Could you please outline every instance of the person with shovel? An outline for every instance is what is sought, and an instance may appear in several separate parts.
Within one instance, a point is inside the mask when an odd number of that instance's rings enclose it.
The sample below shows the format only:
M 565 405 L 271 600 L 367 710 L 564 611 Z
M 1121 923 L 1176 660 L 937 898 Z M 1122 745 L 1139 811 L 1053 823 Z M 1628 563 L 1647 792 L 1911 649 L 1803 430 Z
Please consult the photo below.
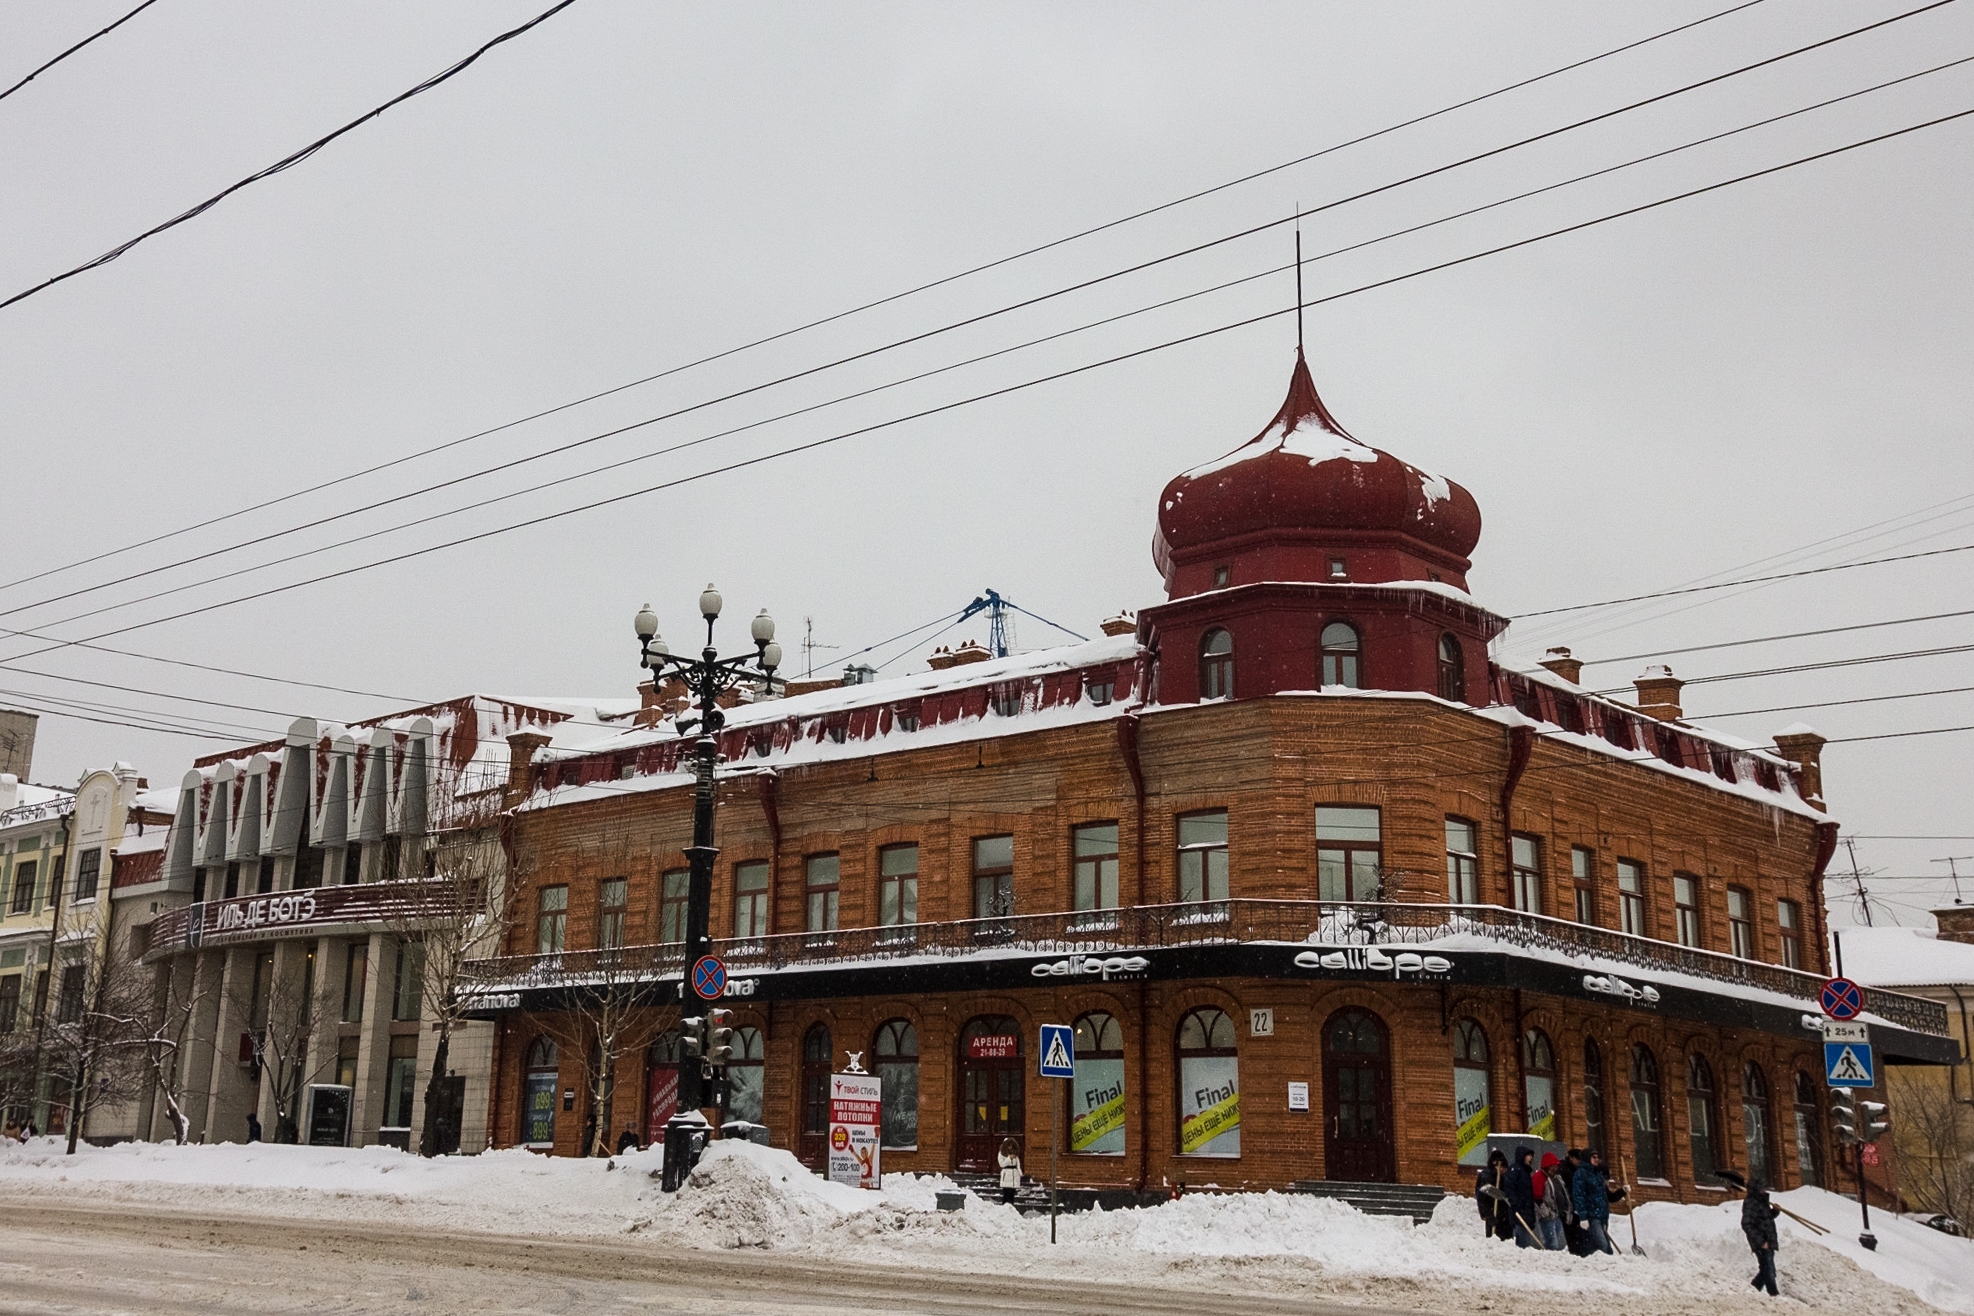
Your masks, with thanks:
M 1512 1238 L 1514 1226 L 1512 1210 L 1502 1189 L 1507 1170 L 1507 1155 L 1497 1148 L 1490 1152 L 1486 1167 L 1478 1172 L 1475 1197 L 1479 1213 L 1484 1223 L 1484 1236 L 1506 1240 Z
M 1573 1207 L 1588 1248 L 1608 1254 L 1616 1254 L 1608 1235 L 1609 1207 L 1609 1182 L 1599 1151 L 1589 1150 L 1587 1163 L 1579 1169 L 1573 1184 Z
M 1517 1148 L 1514 1166 L 1506 1173 L 1503 1188 L 1514 1215 L 1513 1237 L 1517 1247 L 1541 1249 L 1544 1245 L 1534 1222 L 1538 1213 L 1534 1185 L 1534 1153 L 1532 1148 L 1525 1146 Z
M 1760 1176 L 1754 1176 L 1747 1182 L 1742 1209 L 1741 1223 L 1744 1234 L 1757 1260 L 1758 1270 L 1750 1285 L 1772 1296 L 1779 1296 L 1775 1265 L 1778 1235 L 1775 1221 L 1781 1210 L 1770 1202 L 1765 1182 Z

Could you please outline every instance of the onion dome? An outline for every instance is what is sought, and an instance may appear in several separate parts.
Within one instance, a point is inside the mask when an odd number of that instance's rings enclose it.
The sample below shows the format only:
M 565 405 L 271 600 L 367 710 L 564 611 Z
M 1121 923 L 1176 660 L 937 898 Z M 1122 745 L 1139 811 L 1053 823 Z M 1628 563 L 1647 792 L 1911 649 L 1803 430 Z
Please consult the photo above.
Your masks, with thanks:
M 1161 495 L 1154 559 L 1172 590 L 1188 564 L 1250 558 L 1248 568 L 1214 584 L 1239 584 L 1258 579 L 1319 580 L 1337 578 L 1336 561 L 1326 554 L 1354 549 L 1361 567 L 1349 571 L 1350 580 L 1451 579 L 1461 585 L 1482 525 L 1477 503 L 1465 488 L 1358 441 L 1339 424 L 1321 400 L 1299 349 L 1287 397 L 1275 417 L 1257 437 L 1223 457 L 1174 477 Z M 1198 593 L 1199 583 L 1174 592 Z

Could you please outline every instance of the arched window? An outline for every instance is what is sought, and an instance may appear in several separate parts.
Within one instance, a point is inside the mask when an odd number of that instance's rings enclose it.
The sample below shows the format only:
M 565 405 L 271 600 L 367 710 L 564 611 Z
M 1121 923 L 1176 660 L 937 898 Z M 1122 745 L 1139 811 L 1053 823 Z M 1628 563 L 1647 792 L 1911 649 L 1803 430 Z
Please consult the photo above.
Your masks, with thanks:
M 1799 1174 L 1804 1185 L 1821 1186 L 1821 1148 L 1820 1125 L 1821 1114 L 1816 1085 L 1808 1074 L 1799 1071 L 1794 1074 L 1794 1130 Z
M 1630 1059 L 1630 1093 L 1636 1172 L 1640 1179 L 1664 1180 L 1666 1170 L 1661 1131 L 1659 1070 L 1655 1058 L 1646 1047 L 1638 1045 L 1633 1047 Z
M 1453 702 L 1465 702 L 1464 658 L 1462 648 L 1457 638 L 1450 634 L 1443 634 L 1438 643 L 1438 693 L 1441 698 Z
M 1548 1037 L 1541 1029 L 1529 1029 L 1523 1037 L 1523 1066 L 1525 1077 L 1525 1131 L 1549 1141 L 1557 1141 L 1557 1120 L 1555 1104 L 1556 1070 L 1552 1046 Z
M 1180 1023 L 1177 1039 L 1179 1103 L 1179 1152 L 1188 1155 L 1237 1157 L 1240 1153 L 1240 1115 L 1237 1046 L 1233 1023 L 1223 1011 L 1209 1007 L 1191 1010 Z
M 908 1019 L 893 1019 L 879 1027 L 872 1048 L 875 1057 L 874 1072 L 880 1077 L 882 1090 L 881 1145 L 888 1149 L 916 1149 L 918 1138 L 918 1110 L 919 1047 L 915 1027 Z
M 730 1119 L 758 1123 L 762 1121 L 764 1087 L 764 1041 L 760 1029 L 749 1026 L 734 1029 L 732 1041 L 732 1055 L 728 1063 L 729 1096 L 727 1114 Z
M 1486 1140 L 1491 1130 L 1491 1102 L 1488 1040 L 1482 1027 L 1473 1019 L 1460 1019 L 1454 1024 L 1453 1037 L 1454 1090 L 1456 1110 L 1456 1151 L 1460 1165 L 1484 1165 L 1486 1160 Z
M 1583 1049 L 1583 1101 L 1587 1148 L 1609 1153 L 1606 1130 L 1605 1091 L 1605 1073 L 1601 1050 L 1593 1039 L 1585 1037 Z
M 1117 1020 L 1106 1012 L 1090 1012 L 1075 1020 L 1074 1045 L 1075 1078 L 1070 1087 L 1070 1125 L 1068 1151 L 1087 1154 L 1124 1155 L 1126 1148 L 1125 1080 L 1123 1032 Z
M 1689 1135 L 1695 1183 L 1712 1186 L 1720 1183 L 1716 1172 L 1720 1167 L 1716 1134 L 1719 1123 L 1713 1076 L 1709 1062 L 1699 1052 L 1689 1055 L 1688 1078 Z
M 527 1053 L 525 1066 L 522 1141 L 529 1147 L 548 1148 L 553 1146 L 558 1074 L 558 1050 L 554 1041 L 546 1036 L 535 1039 Z
M 1751 1180 L 1758 1178 L 1765 1184 L 1774 1185 L 1772 1158 L 1770 1154 L 1770 1092 L 1765 1076 L 1757 1064 L 1750 1062 L 1744 1065 L 1742 1076 L 1742 1106 L 1747 1173 Z
M 1361 688 L 1360 667 L 1360 641 L 1358 631 L 1350 624 L 1339 621 L 1325 626 L 1320 636 L 1320 683 L 1324 686 L 1340 686 L 1350 688 Z
M 1234 673 L 1233 658 L 1233 641 L 1230 631 L 1216 628 L 1208 631 L 1202 639 L 1200 651 L 1200 696 L 1202 700 L 1225 699 L 1232 697 Z
M 830 1030 L 826 1024 L 816 1023 L 809 1028 L 803 1037 L 801 1078 L 802 1118 L 801 1132 L 806 1135 L 826 1136 L 828 1131 L 829 1082 L 833 1046 Z

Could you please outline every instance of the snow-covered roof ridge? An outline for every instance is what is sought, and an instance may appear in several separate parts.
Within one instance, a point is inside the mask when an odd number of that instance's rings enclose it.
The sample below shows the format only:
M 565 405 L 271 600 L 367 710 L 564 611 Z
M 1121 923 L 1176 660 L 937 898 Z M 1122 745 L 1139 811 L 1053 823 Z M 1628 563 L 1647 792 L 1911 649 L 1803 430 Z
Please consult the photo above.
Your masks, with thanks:
M 1932 986 L 1974 986 L 1974 945 L 1940 938 L 1932 930 L 1902 926 L 1881 928 L 1842 928 L 1840 935 L 1845 976 L 1870 986 L 1897 987 Z
M 1618 700 L 1566 679 L 1546 668 L 1502 657 L 1492 660 L 1497 667 L 1537 683 L 1575 695 L 1581 699 L 1653 721 L 1657 720 Z M 1773 741 L 1753 741 L 1737 735 L 1682 718 L 1679 722 L 1665 724 L 1704 740 L 1710 740 L 1728 749 L 1754 754 L 1784 768 L 1794 768 L 1793 762 L 1775 753 L 1771 747 Z M 1799 723 L 1776 734 L 1783 735 L 1810 730 Z

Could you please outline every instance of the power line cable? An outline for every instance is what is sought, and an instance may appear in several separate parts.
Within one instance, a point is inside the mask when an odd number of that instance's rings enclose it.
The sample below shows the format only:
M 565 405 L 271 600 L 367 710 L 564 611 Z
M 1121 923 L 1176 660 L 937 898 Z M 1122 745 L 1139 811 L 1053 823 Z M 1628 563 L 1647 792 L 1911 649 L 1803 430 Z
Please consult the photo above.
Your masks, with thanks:
M 6 616 L 199 562 L 559 455 L 646 426 L 670 420 L 846 366 L 1125 277 L 1295 222 L 1295 215 L 1271 220 L 870 348 L 680 407 L 638 422 L 548 448 L 343 511 L 333 513 L 181 559 L 1 611 Z M 1733 78 L 1924 13 L 1956 0 L 1935 0 L 1919 8 L 1600 113 L 1300 211 L 1302 217 L 1322 213 Z
M 91 641 L 132 629 L 139 629 L 214 611 L 539 525 L 833 444 L 1203 340 L 1295 313 L 1300 308 L 1292 306 L 1251 316 L 1169 340 L 746 459 L 432 545 L 141 622 L 85 638 Z M 1973 108 L 1944 115 L 1683 192 L 1306 301 L 1301 307 L 1320 305 L 1397 284 L 1563 236 L 1974 115 Z M 78 643 L 66 640 L 13 657 L 15 661 Z M 1963 546 L 1879 561 L 1905 560 L 1967 550 L 1974 545 Z
M 1603 665 L 1683 655 L 1692 653 L 1858 631 L 1974 616 L 1974 609 L 1825 628 L 1640 653 L 1615 657 L 1583 660 L 1583 666 Z
M 1801 673 L 1959 654 L 1974 651 L 1974 644 L 1963 644 L 1885 654 L 1880 654 L 1750 670 L 1689 678 L 1683 684 L 1689 686 Z M 1602 696 L 1626 693 L 1626 687 L 1615 687 L 1591 692 Z
M 1974 549 L 1974 543 L 1933 550 L 1864 560 L 1716 583 L 1650 592 L 1600 602 L 1563 606 L 1520 614 L 1510 620 L 1515 620 L 1587 610 L 1642 600 L 1680 596 L 1745 585 L 1792 579 L 1864 567 L 1915 560 L 1964 552 Z M 1973 111 L 1951 116 L 1957 118 Z
M 120 27 L 157 2 L 157 0 L 144 0 L 139 5 L 101 30 L 71 46 L 29 73 L 14 84 L 0 91 L 0 100 L 7 98 L 24 87 L 40 75 L 90 44 Z
M 93 259 L 0 301 L 1 310 L 66 280 L 112 262 L 141 243 L 205 213 L 232 194 L 305 161 L 332 142 L 401 103 L 434 88 L 465 70 L 496 46 L 519 37 L 574 3 L 576 0 L 562 0 L 520 26 L 496 36 L 453 65 L 279 161 L 240 180 L 184 212 L 145 231 Z
M 94 563 L 404 464 L 597 400 L 860 314 L 1148 217 L 1541 82 L 1755 7 L 1765 0 L 1746 0 L 1723 10 L 1359 136 L 1201 190 L 852 307 L 484 430 L 252 505 L 1 585 L 2 590 Z
M 1812 709 L 1840 707 L 1862 704 L 1899 701 L 1916 698 L 1933 697 L 1974 692 L 1974 685 L 1905 693 L 1834 700 L 1705 714 L 1705 720 L 1710 722 L 1722 718 L 1801 711 Z

